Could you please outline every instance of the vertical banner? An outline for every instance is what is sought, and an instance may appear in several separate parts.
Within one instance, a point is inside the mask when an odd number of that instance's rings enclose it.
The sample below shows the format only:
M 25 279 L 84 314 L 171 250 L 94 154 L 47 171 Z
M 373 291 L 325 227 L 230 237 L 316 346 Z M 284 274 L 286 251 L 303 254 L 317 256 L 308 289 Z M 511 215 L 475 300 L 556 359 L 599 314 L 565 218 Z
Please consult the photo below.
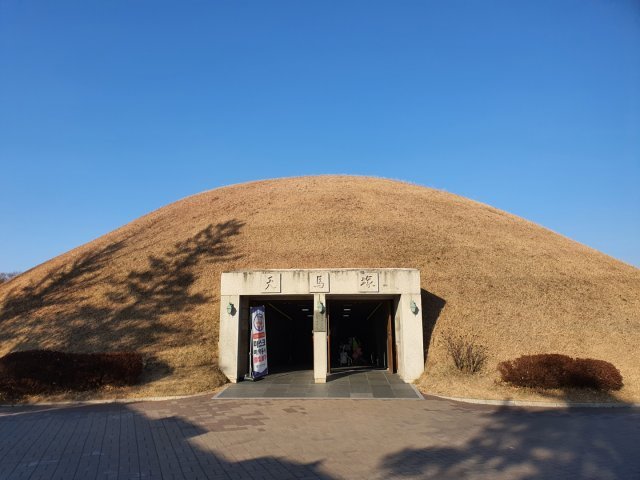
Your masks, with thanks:
M 251 337 L 252 365 L 251 374 L 254 379 L 267 375 L 268 371 L 267 364 L 267 353 L 265 311 L 265 306 L 250 307 L 251 325 Z

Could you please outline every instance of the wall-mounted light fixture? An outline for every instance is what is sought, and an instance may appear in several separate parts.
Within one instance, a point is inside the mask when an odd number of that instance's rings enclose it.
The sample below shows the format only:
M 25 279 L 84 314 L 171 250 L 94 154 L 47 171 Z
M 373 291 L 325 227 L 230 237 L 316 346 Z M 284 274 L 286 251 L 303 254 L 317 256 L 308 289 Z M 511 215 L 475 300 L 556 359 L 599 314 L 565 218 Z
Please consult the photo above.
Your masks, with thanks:
M 318 307 L 318 309 L 317 309 L 320 314 L 324 314 L 326 310 L 325 305 L 321 302 L 319 302 Z
M 227 306 L 227 310 L 228 314 L 233 316 L 235 312 L 235 307 L 233 303 L 229 302 Z
M 410 304 L 410 308 L 411 312 L 415 315 L 417 315 L 419 311 L 417 304 L 416 305 L 415 301 L 411 300 Z

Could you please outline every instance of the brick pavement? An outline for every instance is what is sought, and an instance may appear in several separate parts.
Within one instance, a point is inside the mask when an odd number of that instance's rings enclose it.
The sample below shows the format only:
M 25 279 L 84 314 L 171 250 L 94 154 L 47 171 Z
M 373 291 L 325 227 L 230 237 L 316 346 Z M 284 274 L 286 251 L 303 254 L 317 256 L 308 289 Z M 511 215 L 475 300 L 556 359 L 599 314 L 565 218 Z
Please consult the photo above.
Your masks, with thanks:
M 170 401 L 64 407 L 0 407 L 0 479 L 216 479 L 383 478 L 486 479 L 636 479 L 640 478 L 640 410 L 623 408 L 550 410 L 476 406 L 435 399 L 416 401 L 365 399 L 212 399 L 210 395 Z

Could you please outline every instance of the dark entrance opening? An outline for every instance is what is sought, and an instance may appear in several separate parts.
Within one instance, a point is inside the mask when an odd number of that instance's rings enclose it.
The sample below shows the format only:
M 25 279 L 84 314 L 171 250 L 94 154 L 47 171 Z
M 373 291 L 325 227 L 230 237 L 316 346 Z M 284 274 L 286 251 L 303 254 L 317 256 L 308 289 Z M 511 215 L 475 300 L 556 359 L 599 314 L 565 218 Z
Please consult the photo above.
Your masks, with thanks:
M 357 367 L 387 369 L 391 372 L 395 372 L 395 343 L 392 310 L 392 300 L 341 300 L 333 299 L 328 301 L 329 327 L 329 370 L 333 371 Z
M 313 368 L 313 300 L 272 300 L 251 300 L 250 307 L 265 305 L 265 319 L 267 343 L 267 352 L 268 372 L 272 373 Z M 247 335 L 247 345 L 250 339 Z

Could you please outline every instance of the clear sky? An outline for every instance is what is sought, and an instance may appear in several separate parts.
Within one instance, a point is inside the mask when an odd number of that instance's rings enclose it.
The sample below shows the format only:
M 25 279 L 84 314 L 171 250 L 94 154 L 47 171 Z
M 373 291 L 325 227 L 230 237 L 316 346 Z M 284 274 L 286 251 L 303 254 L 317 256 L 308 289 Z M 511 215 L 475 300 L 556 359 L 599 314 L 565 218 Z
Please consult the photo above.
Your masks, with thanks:
M 637 0 L 515 1 L 242 1 L 57 1 L 0 0 L 0 272 L 26 269 L 114 229 L 146 213 L 185 196 L 227 184 L 274 177 L 328 173 L 364 174 L 402 179 L 469 197 L 521 216 L 634 265 L 640 266 L 640 4 Z

